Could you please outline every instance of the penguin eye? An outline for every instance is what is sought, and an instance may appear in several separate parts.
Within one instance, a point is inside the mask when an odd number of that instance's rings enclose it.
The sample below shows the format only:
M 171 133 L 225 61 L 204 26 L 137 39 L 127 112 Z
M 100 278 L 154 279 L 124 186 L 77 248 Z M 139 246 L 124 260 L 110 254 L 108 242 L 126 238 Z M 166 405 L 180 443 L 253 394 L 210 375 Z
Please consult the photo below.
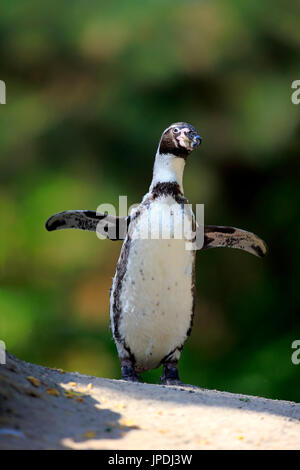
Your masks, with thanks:
M 178 128 L 174 128 L 173 131 L 174 135 L 175 134 L 179 133 L 179 129 Z

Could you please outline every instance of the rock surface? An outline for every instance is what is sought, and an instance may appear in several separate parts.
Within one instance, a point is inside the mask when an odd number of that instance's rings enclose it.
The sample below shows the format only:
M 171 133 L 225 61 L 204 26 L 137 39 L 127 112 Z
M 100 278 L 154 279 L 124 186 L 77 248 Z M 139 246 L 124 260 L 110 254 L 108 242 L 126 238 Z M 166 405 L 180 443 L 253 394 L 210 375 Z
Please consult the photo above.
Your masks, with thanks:
M 27 363 L 7 354 L 7 365 L 0 365 L 0 449 L 207 449 L 300 449 L 300 405 L 296 403 L 228 393 L 188 386 L 167 387 L 160 385 L 129 383 L 123 381 L 105 379 L 61 371 Z

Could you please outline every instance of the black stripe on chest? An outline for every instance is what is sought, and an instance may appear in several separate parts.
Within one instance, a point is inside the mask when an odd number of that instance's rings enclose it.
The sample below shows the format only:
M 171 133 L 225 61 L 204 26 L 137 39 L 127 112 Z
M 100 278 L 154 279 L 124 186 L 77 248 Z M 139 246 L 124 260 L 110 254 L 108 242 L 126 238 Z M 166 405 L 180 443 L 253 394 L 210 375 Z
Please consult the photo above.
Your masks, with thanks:
M 178 183 L 176 182 L 159 182 L 153 187 L 152 192 L 152 198 L 155 199 L 159 197 L 168 196 L 169 196 L 173 197 L 176 202 L 180 204 L 184 201 L 184 197 L 182 191 L 181 191 Z

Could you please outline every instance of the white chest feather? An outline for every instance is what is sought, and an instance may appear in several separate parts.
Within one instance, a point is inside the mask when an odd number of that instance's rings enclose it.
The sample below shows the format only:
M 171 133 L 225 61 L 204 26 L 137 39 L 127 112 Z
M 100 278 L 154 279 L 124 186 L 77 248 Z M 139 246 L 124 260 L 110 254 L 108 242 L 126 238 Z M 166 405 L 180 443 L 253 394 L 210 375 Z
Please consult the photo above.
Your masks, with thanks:
M 121 336 L 129 347 L 135 357 L 137 366 L 143 369 L 150 369 L 156 367 L 165 356 L 184 343 L 190 325 L 193 305 L 193 294 L 192 290 L 194 261 L 194 252 L 187 250 L 186 238 L 182 236 L 182 208 L 170 197 L 157 199 L 149 205 L 149 209 L 142 212 L 135 222 L 133 228 L 129 232 L 131 239 L 126 269 L 119 296 L 121 308 L 121 314 L 118 327 Z M 185 229 L 191 229 L 191 214 L 188 215 L 188 225 L 185 219 Z M 148 231 L 150 226 L 152 239 L 150 239 Z M 114 280 L 113 290 L 116 283 Z M 177 239 L 173 237 L 182 237 Z

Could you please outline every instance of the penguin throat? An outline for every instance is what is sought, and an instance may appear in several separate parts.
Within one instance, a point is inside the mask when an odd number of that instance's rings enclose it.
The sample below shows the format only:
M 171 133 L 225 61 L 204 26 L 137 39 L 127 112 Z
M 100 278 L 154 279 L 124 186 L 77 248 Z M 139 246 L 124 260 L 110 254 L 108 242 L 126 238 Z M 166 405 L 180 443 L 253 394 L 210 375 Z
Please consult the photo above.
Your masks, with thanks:
M 179 187 L 181 192 L 183 193 L 183 187 L 182 182 L 183 178 L 183 174 L 185 163 L 185 159 L 177 157 L 171 154 L 160 154 L 159 151 L 156 155 L 153 171 L 153 176 L 149 191 L 151 192 L 155 186 L 159 183 L 177 183 Z

